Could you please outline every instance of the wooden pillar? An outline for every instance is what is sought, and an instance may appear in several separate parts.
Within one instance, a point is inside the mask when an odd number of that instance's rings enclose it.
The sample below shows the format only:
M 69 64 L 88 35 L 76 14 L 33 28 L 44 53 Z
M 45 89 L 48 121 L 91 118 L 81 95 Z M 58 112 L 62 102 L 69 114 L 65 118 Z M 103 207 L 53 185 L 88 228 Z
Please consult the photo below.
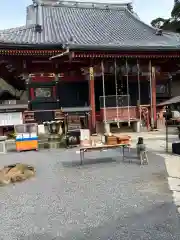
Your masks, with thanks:
M 55 86 L 53 87 L 54 93 L 55 91 L 54 96 L 55 94 L 54 98 L 55 98 L 57 103 L 56 108 L 59 109 L 61 108 L 60 103 L 59 88 L 59 78 L 57 73 L 55 73 Z
M 22 62 L 23 76 L 24 80 L 25 78 L 26 89 L 25 89 L 27 93 L 28 103 L 28 109 L 29 111 L 31 107 L 30 104 L 31 106 L 30 101 L 30 97 L 29 82 L 30 79 L 29 78 L 29 73 L 27 65 L 27 61 L 25 60 L 23 60 Z
M 0 136 L 3 136 L 4 134 L 3 127 L 1 125 L 0 130 Z
M 95 97 L 95 93 L 94 76 L 94 71 L 93 67 L 90 67 L 89 70 L 90 79 L 89 80 L 89 99 L 91 110 L 90 125 L 90 129 L 92 133 L 96 133 L 96 114 Z
M 30 87 L 29 82 L 30 84 L 30 77 L 31 76 L 27 75 L 25 80 L 26 86 L 27 95 L 28 99 L 28 110 L 31 110 L 31 98 Z
M 172 75 L 169 75 L 168 84 L 168 92 L 169 98 L 172 98 Z
M 141 117 L 142 119 L 141 104 L 141 88 L 140 73 L 140 64 L 138 58 L 136 63 L 137 65 L 137 74 L 138 88 L 138 95 L 137 104 L 139 117 L 140 123 L 140 125 L 142 121 Z
M 149 71 L 150 87 L 150 115 L 151 129 L 154 129 L 155 128 L 155 124 L 154 120 L 156 116 L 154 116 L 155 110 L 154 112 L 154 107 L 156 104 L 155 105 L 156 100 L 156 96 L 155 98 L 156 92 L 156 84 L 155 77 L 153 73 L 155 71 L 153 67 L 152 66 L 152 62 L 153 61 L 149 60 Z
M 153 120 L 154 126 L 151 127 L 156 128 L 157 128 L 157 118 L 156 103 L 156 71 L 155 67 L 152 67 L 152 81 L 151 85 L 152 89 L 152 106 L 153 116 Z

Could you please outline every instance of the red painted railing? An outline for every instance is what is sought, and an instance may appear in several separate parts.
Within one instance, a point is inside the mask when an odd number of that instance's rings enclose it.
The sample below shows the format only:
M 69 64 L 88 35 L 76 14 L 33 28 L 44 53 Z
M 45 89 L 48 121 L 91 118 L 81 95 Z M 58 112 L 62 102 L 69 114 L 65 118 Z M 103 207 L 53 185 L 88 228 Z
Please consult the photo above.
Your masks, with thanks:
M 102 121 L 104 120 L 104 110 L 106 115 L 106 120 L 111 122 L 115 122 L 119 121 L 123 122 L 134 121 L 138 121 L 140 118 L 140 110 L 138 107 L 134 106 L 130 106 L 129 108 L 129 110 L 127 106 L 125 107 L 119 107 L 118 110 L 114 107 L 115 108 L 101 108 L 100 113 L 100 115 L 98 115 L 98 120 L 99 118 L 101 122 Z M 141 106 L 141 119 L 144 120 L 145 123 L 148 130 L 150 129 L 150 112 L 148 106 Z
M 127 106 L 125 107 L 120 107 L 117 109 L 116 107 L 108 108 L 101 108 L 100 111 L 100 116 L 102 121 L 104 118 L 104 116 L 105 114 L 106 115 L 106 120 L 109 121 L 115 121 L 115 122 L 119 120 L 120 121 L 129 121 L 127 120 L 135 121 L 139 119 L 137 107 L 135 106 L 131 106 L 130 105 L 129 110 Z M 104 111 L 105 111 L 105 113 L 104 115 Z

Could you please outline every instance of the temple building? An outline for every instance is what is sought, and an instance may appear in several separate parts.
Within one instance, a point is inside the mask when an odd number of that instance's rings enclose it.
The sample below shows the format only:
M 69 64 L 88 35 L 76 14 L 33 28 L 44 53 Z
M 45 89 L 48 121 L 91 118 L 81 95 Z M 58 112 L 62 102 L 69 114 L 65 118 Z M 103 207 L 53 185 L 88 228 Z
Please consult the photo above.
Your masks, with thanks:
M 107 125 L 111 123 L 122 123 L 135 124 L 143 120 L 145 124 L 154 127 L 157 123 L 157 116 L 156 105 L 178 93 L 177 89 L 179 88 L 178 75 L 180 52 L 180 39 L 178 34 L 163 31 L 152 27 L 142 22 L 133 10 L 131 3 L 119 4 L 111 4 L 49 0 L 33 0 L 31 5 L 27 7 L 26 22 L 24 26 L 0 31 L 0 77 L 18 91 L 14 99 L 26 101 L 28 106 L 24 114 L 24 122 L 33 121 L 40 123 L 44 121 L 57 119 L 61 111 L 70 116 L 75 115 L 81 117 L 88 116 L 89 126 L 95 131 L 97 122 L 103 122 Z

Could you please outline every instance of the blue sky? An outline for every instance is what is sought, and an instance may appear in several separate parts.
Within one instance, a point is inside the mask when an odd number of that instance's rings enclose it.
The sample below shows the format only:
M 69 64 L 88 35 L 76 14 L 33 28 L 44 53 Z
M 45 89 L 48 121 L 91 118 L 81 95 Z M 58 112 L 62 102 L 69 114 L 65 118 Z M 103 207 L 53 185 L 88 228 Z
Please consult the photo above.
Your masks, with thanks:
M 26 11 L 26 7 L 27 5 L 32 3 L 32 0 L 0 0 L 0 29 L 10 28 L 13 27 L 20 26 L 25 24 Z M 168 18 L 170 15 L 174 0 L 133 0 L 133 5 L 135 10 L 138 14 L 141 19 L 147 23 L 150 23 L 152 19 L 153 19 L 160 16 L 161 17 Z M 96 2 L 115 2 L 117 3 L 122 1 L 114 0 L 97 1 L 93 0 Z M 90 2 L 89 0 L 87 1 Z

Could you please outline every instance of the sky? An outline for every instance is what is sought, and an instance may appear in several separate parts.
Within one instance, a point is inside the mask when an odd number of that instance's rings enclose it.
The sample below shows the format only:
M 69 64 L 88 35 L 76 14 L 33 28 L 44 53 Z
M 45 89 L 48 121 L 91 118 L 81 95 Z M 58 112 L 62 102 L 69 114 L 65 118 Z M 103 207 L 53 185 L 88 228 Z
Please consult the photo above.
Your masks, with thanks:
M 15 27 L 24 25 L 26 21 L 25 19 L 26 17 L 26 6 L 32 3 L 32 0 L 0 0 L 1 4 L 0 5 L 0 29 L 12 28 Z M 135 12 L 139 15 L 140 19 L 149 24 L 150 24 L 151 20 L 156 19 L 154 18 L 159 17 L 167 18 L 169 17 L 173 6 L 174 0 L 133 0 L 133 5 Z M 93 0 L 95 2 L 103 2 L 116 3 L 123 2 L 123 0 L 112 0 L 107 0 L 103 1 Z M 91 0 L 87 0 L 89 3 L 90 1 Z M 80 0 L 82 1 L 86 1 L 86 0 Z

